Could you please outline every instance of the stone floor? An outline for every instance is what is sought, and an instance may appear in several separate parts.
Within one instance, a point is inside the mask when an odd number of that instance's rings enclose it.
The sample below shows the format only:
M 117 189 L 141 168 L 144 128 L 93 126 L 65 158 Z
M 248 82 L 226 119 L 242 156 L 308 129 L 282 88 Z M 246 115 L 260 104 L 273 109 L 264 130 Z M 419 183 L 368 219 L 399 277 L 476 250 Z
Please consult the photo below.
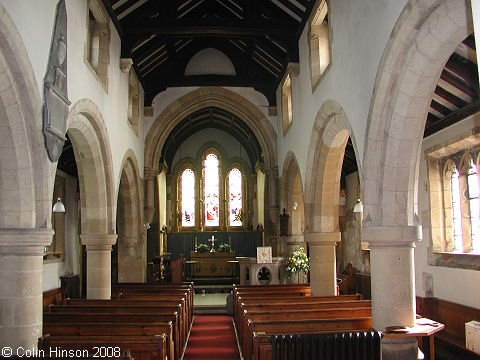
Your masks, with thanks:
M 210 293 L 206 292 L 208 293 L 202 294 L 202 293 L 194 295 L 194 306 L 226 306 L 226 299 L 229 294 L 230 293 Z

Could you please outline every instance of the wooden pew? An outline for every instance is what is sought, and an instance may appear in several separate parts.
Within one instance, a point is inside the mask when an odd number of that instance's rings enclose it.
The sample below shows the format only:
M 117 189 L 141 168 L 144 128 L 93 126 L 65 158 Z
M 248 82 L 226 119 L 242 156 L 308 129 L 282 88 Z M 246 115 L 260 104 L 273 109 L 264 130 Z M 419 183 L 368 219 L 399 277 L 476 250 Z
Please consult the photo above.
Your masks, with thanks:
M 90 356 L 101 358 L 102 352 L 110 356 L 110 351 L 114 356 L 117 349 L 119 355 L 126 351 L 130 352 L 132 357 L 136 360 L 167 360 L 166 334 L 163 334 L 151 336 L 66 336 L 46 335 L 39 339 L 39 349 L 43 350 L 50 356 L 60 354 L 66 354 L 62 356 L 72 358 Z
M 165 315 L 176 314 L 176 319 L 173 325 L 178 327 L 180 345 L 185 343 L 188 332 L 187 326 L 184 318 L 181 304 L 174 301 L 170 302 L 164 301 L 162 305 L 150 306 L 118 305 L 107 303 L 104 305 L 51 305 L 48 309 L 49 312 L 55 312 L 67 314 L 68 313 L 84 313 L 89 314 L 96 313 L 101 314 L 105 313 L 112 314 L 146 314 Z
M 63 336 L 96 336 L 100 335 L 119 336 L 129 336 L 133 335 L 138 336 L 150 336 L 166 334 L 166 342 L 168 359 L 175 359 L 175 349 L 173 337 L 173 325 L 171 321 L 168 323 L 154 323 L 150 324 L 136 323 L 83 323 L 44 323 L 43 328 L 43 334 Z
M 62 304 L 65 298 L 66 294 L 66 290 L 63 288 L 57 288 L 43 292 L 43 307 L 44 311 L 50 304 Z
M 307 321 L 327 319 L 335 319 L 362 318 L 367 317 L 371 318 L 372 314 L 371 307 L 361 308 L 342 308 L 340 304 L 340 307 L 323 309 L 314 309 L 306 310 L 302 308 L 300 309 L 283 311 L 271 310 L 256 312 L 244 311 L 243 316 L 237 327 L 237 333 L 239 334 L 239 338 L 243 339 L 250 334 L 248 334 L 248 324 L 251 323 L 267 322 L 273 319 L 276 321 Z
M 325 332 L 338 332 L 364 330 L 370 329 L 372 325 L 371 317 L 363 317 L 365 318 L 332 319 L 312 320 L 307 322 L 303 320 L 301 321 L 278 321 L 274 320 L 258 322 L 249 322 L 249 336 L 245 340 L 242 350 L 243 354 L 245 360 L 257 360 L 259 351 L 258 347 L 260 344 L 258 337 L 262 336 L 282 334 L 311 334 Z
M 163 324 L 172 322 L 173 327 L 172 332 L 173 332 L 174 352 L 174 359 L 179 359 L 181 355 L 181 352 L 185 344 L 181 342 L 178 327 L 174 325 L 178 318 L 178 314 L 168 314 L 164 315 L 152 314 L 129 314 L 107 313 L 94 313 L 90 314 L 86 313 L 53 313 L 47 312 L 43 314 L 44 326 L 47 324 L 67 324 L 65 323 L 77 324 L 94 323 L 99 324 L 104 323 L 127 324 Z
M 295 296 L 291 297 L 263 296 L 239 296 L 237 299 L 237 303 L 234 303 L 234 321 L 238 323 L 239 319 L 238 314 L 241 314 L 243 304 L 253 305 L 270 304 L 297 304 L 298 307 L 301 304 L 315 303 L 330 302 L 338 302 L 360 300 L 361 296 L 357 294 L 357 295 L 324 296 L 314 296 L 304 297 L 300 296 L 296 297 Z
M 184 291 L 188 293 L 187 301 L 187 305 L 190 311 L 190 318 L 194 319 L 193 318 L 193 305 L 194 287 L 193 283 L 189 282 L 190 283 L 170 284 L 154 284 L 132 283 L 123 283 L 112 286 L 112 298 L 120 296 L 123 294 L 146 293 L 163 294 L 168 293 L 172 294 L 177 292 L 175 291 Z

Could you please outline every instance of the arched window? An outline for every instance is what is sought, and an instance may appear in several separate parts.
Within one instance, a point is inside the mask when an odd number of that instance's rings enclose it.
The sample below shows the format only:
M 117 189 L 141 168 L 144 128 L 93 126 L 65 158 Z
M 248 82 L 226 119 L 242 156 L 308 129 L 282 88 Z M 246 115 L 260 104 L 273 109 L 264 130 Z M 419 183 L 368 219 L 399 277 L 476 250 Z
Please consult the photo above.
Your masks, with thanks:
M 460 200 L 460 190 L 459 173 L 455 167 L 452 173 L 450 184 L 451 188 L 452 219 L 452 223 L 454 242 L 454 250 L 463 250 L 462 231 L 462 224 Z
M 470 211 L 471 231 L 472 250 L 479 250 L 480 246 L 480 209 L 479 188 L 478 169 L 472 159 L 470 162 L 470 166 L 467 173 L 468 199 Z
M 220 206 L 219 197 L 219 162 L 217 156 L 210 152 L 205 158 L 204 167 L 204 200 L 205 222 L 205 227 L 219 226 L 219 204 Z
M 181 215 L 182 227 L 191 227 L 195 226 L 195 175 L 192 169 L 188 168 L 184 170 L 181 176 L 181 192 L 182 196 L 181 201 L 181 209 L 182 213 Z
M 242 195 L 242 172 L 237 168 L 235 168 L 230 171 L 228 176 L 229 202 L 229 225 L 233 227 L 242 226 L 242 206 L 243 202 Z

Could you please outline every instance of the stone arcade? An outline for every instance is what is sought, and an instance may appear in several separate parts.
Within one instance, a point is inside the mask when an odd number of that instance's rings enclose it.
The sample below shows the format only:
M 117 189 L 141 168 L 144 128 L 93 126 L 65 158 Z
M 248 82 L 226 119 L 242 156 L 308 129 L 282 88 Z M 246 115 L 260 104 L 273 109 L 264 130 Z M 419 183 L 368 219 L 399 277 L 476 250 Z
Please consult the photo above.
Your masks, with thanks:
M 382 330 L 389 326 L 413 326 L 417 300 L 433 298 L 476 309 L 480 309 L 478 175 L 480 156 L 478 77 L 470 0 L 363 0 L 170 1 L 112 0 L 0 0 L 0 347 L 33 349 L 42 333 L 42 292 L 59 287 L 62 278 L 78 274 L 80 292 L 89 299 L 109 299 L 113 282 L 145 282 L 147 263 L 165 254 L 190 256 L 196 235 L 200 245 L 215 233 L 216 247 L 230 241 L 237 256 L 254 257 L 256 245 L 272 246 L 274 258 L 283 257 L 299 243 L 307 248 L 311 263 L 310 282 L 312 295 L 336 295 L 337 274 L 350 262 L 357 272 L 371 275 L 373 327 Z M 49 111 L 57 114 L 54 131 L 55 145 L 45 146 L 43 118 L 44 82 L 54 78 L 63 105 Z M 384 359 L 416 359 L 418 341 L 384 338 Z M 66 38 L 55 30 L 57 4 L 66 8 Z M 279 215 L 284 207 L 289 217 L 287 233 L 280 235 Z M 61 141 L 65 144 L 58 160 L 48 155 Z M 58 197 L 65 205 L 66 213 L 51 213 Z M 359 198 L 364 212 L 352 212 Z

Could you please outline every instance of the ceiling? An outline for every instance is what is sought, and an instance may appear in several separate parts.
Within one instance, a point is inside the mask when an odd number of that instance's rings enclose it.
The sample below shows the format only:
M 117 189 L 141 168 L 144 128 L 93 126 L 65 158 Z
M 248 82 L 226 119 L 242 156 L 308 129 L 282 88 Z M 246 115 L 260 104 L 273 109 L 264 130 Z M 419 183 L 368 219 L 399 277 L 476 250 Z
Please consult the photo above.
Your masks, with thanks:
M 285 73 L 288 62 L 299 62 L 298 41 L 314 5 L 315 0 L 102 0 L 122 40 L 122 57 L 133 58 L 133 65 L 145 91 L 145 105 L 150 105 L 154 97 L 168 87 L 217 85 L 227 86 L 252 87 L 266 96 L 270 106 L 276 106 L 276 90 Z M 434 92 L 425 126 L 424 138 L 480 110 L 479 87 L 474 37 L 470 35 L 457 48 L 447 62 Z M 162 154 L 164 160 L 171 166 L 176 147 L 189 136 L 207 126 L 220 128 L 236 136 L 247 150 L 252 165 L 262 157 L 258 142 L 241 121 L 215 108 L 208 108 L 198 112 L 185 119 L 175 128 L 164 147 Z M 190 59 L 199 52 L 212 47 L 228 56 L 235 68 L 235 75 L 185 75 L 185 70 Z M 71 142 L 67 139 L 62 156 L 59 161 L 58 168 L 75 176 L 77 172 Z M 350 138 L 346 147 L 342 170 L 342 187 L 347 175 L 357 171 L 357 161 L 352 143 Z
M 161 155 L 160 163 L 165 163 L 170 171 L 172 171 L 174 157 L 177 151 L 185 140 L 192 135 L 202 130 L 209 128 L 214 128 L 225 131 L 238 140 L 246 151 L 252 167 L 250 171 L 254 171 L 255 164 L 259 163 L 263 163 L 263 156 L 261 147 L 257 139 L 251 129 L 241 120 L 229 112 L 215 107 L 208 107 L 193 113 L 181 121 L 172 131 L 165 142 Z
M 122 40 L 122 58 L 133 58 L 133 65 L 145 91 L 145 105 L 150 105 L 154 97 L 168 87 L 189 86 L 227 86 L 252 87 L 265 95 L 271 107 L 276 105 L 276 90 L 283 76 L 289 62 L 299 62 L 298 41 L 316 0 L 108 0 L 102 0 Z M 235 75 L 185 75 L 186 64 L 198 52 L 208 48 L 213 48 L 222 52 L 231 60 L 235 68 Z
M 424 137 L 429 136 L 463 119 L 468 116 L 480 111 L 479 90 L 479 84 L 474 35 L 470 35 L 458 46 L 445 65 L 435 90 L 430 106 L 425 126 Z

